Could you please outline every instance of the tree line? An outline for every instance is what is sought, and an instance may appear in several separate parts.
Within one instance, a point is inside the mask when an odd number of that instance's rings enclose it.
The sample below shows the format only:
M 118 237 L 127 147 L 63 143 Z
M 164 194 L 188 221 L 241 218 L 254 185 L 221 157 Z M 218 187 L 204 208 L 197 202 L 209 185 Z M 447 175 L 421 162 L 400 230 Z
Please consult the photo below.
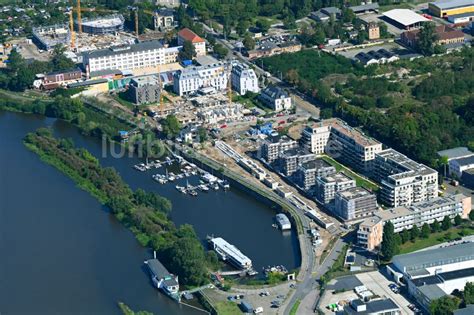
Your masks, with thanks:
M 82 188 L 90 193 L 109 208 L 116 218 L 133 232 L 140 243 L 144 246 L 148 246 L 157 251 L 160 259 L 169 271 L 178 275 L 183 285 L 190 286 L 202 285 L 208 281 L 208 269 L 217 266 L 217 255 L 213 251 L 206 253 L 195 233 L 190 225 L 175 226 L 169 217 L 171 206 L 170 201 L 156 194 L 138 189 L 133 192 L 112 167 L 102 168 L 97 159 L 84 148 L 75 148 L 71 140 L 54 138 L 50 130 L 43 128 L 27 135 L 24 140 L 26 146 L 36 153 L 46 161 L 70 177 Z

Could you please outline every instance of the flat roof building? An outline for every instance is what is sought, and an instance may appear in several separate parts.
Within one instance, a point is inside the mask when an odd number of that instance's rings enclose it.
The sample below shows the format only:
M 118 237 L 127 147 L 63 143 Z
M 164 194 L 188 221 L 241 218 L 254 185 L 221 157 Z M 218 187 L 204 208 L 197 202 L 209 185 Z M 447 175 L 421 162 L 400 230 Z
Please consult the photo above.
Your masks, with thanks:
M 141 77 L 138 77 L 131 79 L 127 93 L 131 102 L 137 105 L 142 105 L 147 104 L 156 103 L 160 101 L 160 82 L 156 76 L 145 76 Z
M 415 298 L 426 310 L 429 310 L 429 306 L 432 300 L 451 294 L 455 290 L 462 290 L 467 282 L 474 282 L 474 242 L 468 242 L 434 249 L 423 250 L 413 253 L 395 256 L 392 260 L 392 265 L 388 266 L 387 269 L 397 282 L 403 281 L 407 286 L 409 294 Z
M 106 16 L 94 18 L 83 18 L 81 22 L 82 26 L 82 32 L 95 35 L 109 34 L 113 34 L 120 31 L 123 31 L 124 25 L 124 17 L 120 14 L 114 14 Z M 78 29 L 78 23 L 79 22 L 75 21 L 75 29 Z
M 381 184 L 380 200 L 385 204 L 392 207 L 407 206 L 411 204 L 436 198 L 438 195 L 438 173 L 434 170 L 422 164 L 415 162 L 404 155 L 392 149 L 387 149 L 375 154 L 372 176 Z
M 356 182 L 343 173 L 341 171 L 340 173 L 332 174 L 325 177 L 321 177 L 316 179 L 316 197 L 320 202 L 324 204 L 328 204 L 334 200 L 336 193 L 342 191 L 346 190 L 350 188 L 356 187 Z
M 442 1 L 438 1 L 429 3 L 428 7 L 431 14 L 438 17 L 444 17 L 457 14 L 461 14 L 465 13 L 474 12 L 474 2 L 471 0 L 444 0 Z
M 346 190 L 340 191 L 336 193 L 335 198 L 335 203 L 334 212 L 341 218 L 348 221 L 361 220 L 369 216 L 372 216 L 378 209 L 376 195 L 363 188 L 359 187 L 354 187 Z
M 419 14 L 411 10 L 407 9 L 393 9 L 383 13 L 383 16 L 393 24 L 403 29 L 408 29 L 421 27 L 420 26 L 425 22 L 431 21 L 430 20 Z
M 195 93 L 201 89 L 211 87 L 216 90 L 226 90 L 228 83 L 228 69 L 227 64 L 221 63 L 214 64 L 203 66 L 188 67 L 178 71 L 174 75 L 173 88 L 175 93 L 181 96 Z

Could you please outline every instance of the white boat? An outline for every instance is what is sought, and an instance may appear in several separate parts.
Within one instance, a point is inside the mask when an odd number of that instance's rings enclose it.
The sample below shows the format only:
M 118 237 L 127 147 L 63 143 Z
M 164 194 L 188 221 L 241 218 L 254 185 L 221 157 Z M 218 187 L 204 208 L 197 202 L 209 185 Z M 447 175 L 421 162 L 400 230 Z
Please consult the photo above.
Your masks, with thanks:
M 200 190 L 205 192 L 209 191 L 209 187 L 203 184 L 202 184 L 198 186 Z
M 197 196 L 198 195 L 196 191 L 194 189 L 190 189 L 189 191 L 188 189 L 188 194 L 192 196 Z
M 185 188 L 185 187 L 177 185 L 176 184 L 176 189 L 180 192 L 184 194 L 188 193 L 187 192 Z
M 218 189 L 219 191 L 219 186 L 216 182 L 212 187 L 213 189 L 217 191 Z

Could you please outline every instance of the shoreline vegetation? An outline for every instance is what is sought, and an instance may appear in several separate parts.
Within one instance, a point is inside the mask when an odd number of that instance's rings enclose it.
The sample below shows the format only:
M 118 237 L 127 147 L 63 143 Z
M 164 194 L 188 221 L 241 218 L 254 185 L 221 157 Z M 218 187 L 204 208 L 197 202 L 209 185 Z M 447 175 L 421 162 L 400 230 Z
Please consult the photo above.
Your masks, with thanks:
M 75 148 L 71 139 L 54 139 L 50 129 L 40 128 L 35 132 L 27 134 L 24 139 L 25 146 L 40 157 L 42 161 L 54 167 L 72 179 L 78 187 L 88 192 L 109 209 L 121 223 L 133 232 L 140 244 L 157 251 L 158 257 L 169 271 L 179 276 L 181 284 L 185 287 L 199 286 L 209 282 L 208 273 L 219 265 L 216 253 L 212 251 L 206 252 L 191 225 L 183 225 L 177 228 L 171 220 L 169 216 L 172 206 L 169 200 L 156 194 L 147 192 L 141 189 L 133 191 L 122 179 L 115 169 L 101 167 L 98 160 L 93 155 L 83 148 Z

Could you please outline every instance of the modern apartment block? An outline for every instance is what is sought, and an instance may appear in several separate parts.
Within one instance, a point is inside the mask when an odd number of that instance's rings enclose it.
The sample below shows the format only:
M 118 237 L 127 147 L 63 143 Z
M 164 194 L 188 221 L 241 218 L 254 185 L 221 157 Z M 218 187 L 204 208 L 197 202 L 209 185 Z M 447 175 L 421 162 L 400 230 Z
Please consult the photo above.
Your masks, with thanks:
M 313 153 L 299 148 L 293 148 L 282 153 L 278 159 L 275 164 L 281 173 L 285 176 L 289 177 L 295 173 L 297 169 L 300 164 L 314 160 L 317 157 Z
M 370 174 L 372 170 L 375 154 L 382 151 L 382 144 L 376 140 L 369 137 L 359 130 L 350 126 L 345 122 L 339 119 L 335 118 L 323 121 L 307 127 L 303 130 L 301 141 L 304 146 L 310 149 L 313 153 L 320 154 L 325 153 L 344 163 L 353 168 L 366 174 Z
M 321 177 L 325 177 L 336 173 L 336 169 L 328 163 L 321 159 L 317 159 L 300 164 L 298 168 L 294 175 L 295 181 L 297 185 L 306 191 L 312 190 L 316 184 L 316 178 Z
M 159 83 L 158 79 L 154 76 L 146 76 L 142 77 L 133 78 L 130 82 L 129 87 L 127 93 L 131 102 L 137 105 L 147 104 L 159 102 L 160 96 L 160 90 Z
M 340 217 L 345 220 L 359 220 L 372 215 L 376 212 L 378 208 L 377 204 L 376 195 L 370 192 L 363 188 L 359 187 L 355 187 L 349 189 L 337 192 L 335 196 L 335 205 L 334 210 L 336 214 Z
M 83 65 L 88 76 L 91 72 L 103 70 L 131 70 L 150 67 L 156 67 L 170 62 L 168 61 L 176 62 L 177 59 L 170 60 L 170 58 L 167 58 L 168 52 L 176 58 L 176 47 L 164 48 L 160 41 L 149 41 L 123 46 L 116 46 L 105 49 L 97 50 L 83 53 Z
M 188 67 L 178 71 L 174 75 L 173 88 L 175 93 L 181 96 L 191 93 L 195 93 L 202 88 L 207 87 L 212 87 L 218 90 L 223 90 L 227 88 L 228 81 L 227 68 L 224 63 L 217 63 L 208 65 L 195 67 Z
M 463 218 L 467 218 L 471 210 L 472 205 L 471 198 L 461 194 L 445 196 L 426 201 L 417 203 L 407 207 L 402 206 L 393 208 L 389 210 L 379 211 L 372 217 L 368 218 L 359 226 L 358 235 L 358 243 L 371 251 L 382 243 L 382 233 L 380 233 L 380 229 L 384 222 L 390 221 L 394 225 L 394 229 L 396 233 L 402 232 L 404 229 L 408 230 L 415 226 L 420 227 L 425 223 L 430 224 L 435 221 L 442 221 L 446 215 L 453 219 L 457 214 Z
M 261 156 L 266 162 L 270 164 L 274 162 L 286 151 L 297 147 L 298 143 L 294 140 L 286 136 L 271 136 L 266 138 L 263 143 L 260 150 L 261 152 Z
M 246 65 L 241 63 L 233 65 L 231 73 L 231 81 L 232 89 L 241 95 L 246 95 L 247 91 L 255 93 L 259 93 L 260 90 L 258 84 L 258 79 L 253 69 L 251 69 Z
M 206 55 L 206 44 L 205 40 L 200 37 L 188 28 L 185 28 L 178 32 L 178 45 L 180 46 L 184 45 L 184 42 L 187 41 L 191 42 L 195 48 L 196 56 L 202 56 Z
M 328 204 L 335 199 L 336 193 L 342 191 L 346 190 L 350 188 L 356 187 L 356 182 L 352 179 L 347 176 L 343 173 L 337 173 L 324 177 L 320 177 L 316 179 L 316 196 L 319 201 L 324 204 Z
M 437 197 L 438 173 L 434 170 L 422 164 L 415 162 L 404 155 L 392 149 L 388 149 L 376 154 L 373 169 L 373 176 L 381 185 L 381 189 L 380 198 L 383 203 L 392 207 L 404 206 L 408 206 L 412 204 L 433 199 Z

